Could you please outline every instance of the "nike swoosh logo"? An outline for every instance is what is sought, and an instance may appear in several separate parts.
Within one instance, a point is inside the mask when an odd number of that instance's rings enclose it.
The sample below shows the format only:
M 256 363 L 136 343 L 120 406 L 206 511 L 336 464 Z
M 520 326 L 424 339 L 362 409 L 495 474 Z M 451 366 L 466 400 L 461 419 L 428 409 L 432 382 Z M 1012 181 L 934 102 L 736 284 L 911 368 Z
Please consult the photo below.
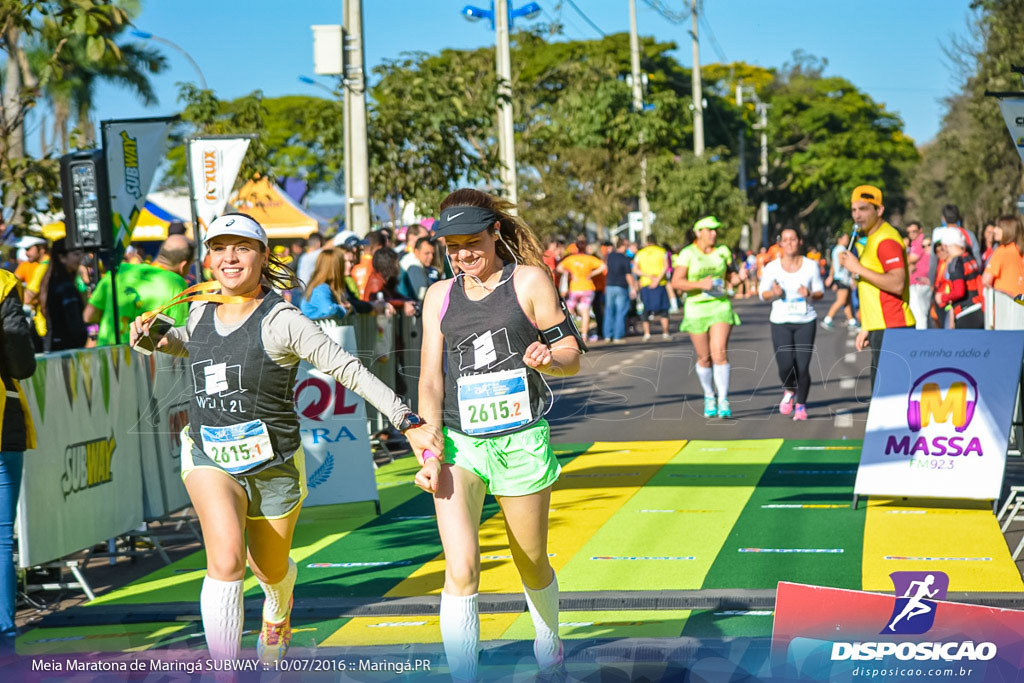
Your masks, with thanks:
M 448 222 L 464 214 L 466 212 L 459 212 L 461 213 L 449 215 L 447 219 Z

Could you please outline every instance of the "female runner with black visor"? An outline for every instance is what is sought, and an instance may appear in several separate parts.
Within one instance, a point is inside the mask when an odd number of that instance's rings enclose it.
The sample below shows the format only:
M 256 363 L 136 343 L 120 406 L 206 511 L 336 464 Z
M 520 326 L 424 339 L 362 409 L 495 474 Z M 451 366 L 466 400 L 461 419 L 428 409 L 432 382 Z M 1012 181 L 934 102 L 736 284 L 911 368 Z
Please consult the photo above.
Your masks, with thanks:
M 488 490 L 496 497 L 504 515 L 512 557 L 524 585 L 528 605 L 536 631 L 534 650 L 541 670 L 561 672 L 563 655 L 558 633 L 558 584 L 548 559 L 547 542 L 551 488 L 561 470 L 550 446 L 549 429 L 544 417 L 552 396 L 543 375 L 562 377 L 574 375 L 579 369 L 578 333 L 565 315 L 535 235 L 522 219 L 511 214 L 512 204 L 476 190 L 464 189 L 450 194 L 442 203 L 435 235 L 446 239 L 447 254 L 458 276 L 430 286 L 423 305 L 423 339 L 419 392 L 421 413 L 429 424 L 443 424 L 445 447 L 441 458 L 428 456 L 416 478 L 417 485 L 434 494 L 437 520 L 446 559 L 440 614 L 441 635 L 453 679 L 476 680 L 480 631 L 478 609 L 480 562 L 479 528 L 484 497 Z

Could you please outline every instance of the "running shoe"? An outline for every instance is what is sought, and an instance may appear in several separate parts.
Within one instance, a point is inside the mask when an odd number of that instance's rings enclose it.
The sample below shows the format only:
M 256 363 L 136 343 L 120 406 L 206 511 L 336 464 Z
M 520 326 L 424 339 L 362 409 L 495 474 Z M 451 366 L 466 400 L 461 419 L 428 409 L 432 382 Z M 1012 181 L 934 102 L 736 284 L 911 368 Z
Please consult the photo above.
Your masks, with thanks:
M 550 683 L 562 683 L 568 680 L 567 672 L 564 663 L 564 647 L 559 639 L 559 647 L 558 652 L 554 659 L 549 662 L 545 665 L 540 667 L 535 680 L 539 682 Z M 537 645 L 535 641 L 534 651 L 537 656 Z M 538 663 L 540 666 L 540 659 L 538 656 Z
M 257 645 L 257 654 L 261 662 L 265 664 L 271 664 L 284 658 L 289 646 L 291 637 L 290 616 L 293 604 L 293 597 L 289 603 L 289 609 L 283 621 L 274 623 L 264 620 L 262 626 Z
M 793 421 L 806 421 L 808 418 L 806 410 L 806 406 L 803 404 L 796 404 L 793 416 Z
M 731 409 L 729 401 L 727 398 L 718 399 L 717 408 L 718 417 L 723 418 L 731 418 Z
M 663 333 L 662 335 L 662 339 L 665 340 L 671 340 L 673 336 L 669 333 Z
M 644 334 L 642 340 L 643 341 L 645 342 L 650 340 L 651 336 L 649 333 L 648 334 Z
M 714 396 L 705 396 L 704 401 L 704 417 L 716 417 L 718 414 L 718 405 Z
M 788 415 L 793 412 L 794 402 L 793 404 L 794 396 L 794 392 L 788 391 L 785 391 L 782 399 L 779 405 L 780 414 L 784 415 Z
M 825 330 L 834 330 L 834 325 L 831 319 L 823 319 L 821 323 L 820 322 L 820 327 Z
M 851 319 L 847 321 L 847 323 L 848 327 L 855 330 L 859 330 L 860 326 L 859 322 L 855 319 Z

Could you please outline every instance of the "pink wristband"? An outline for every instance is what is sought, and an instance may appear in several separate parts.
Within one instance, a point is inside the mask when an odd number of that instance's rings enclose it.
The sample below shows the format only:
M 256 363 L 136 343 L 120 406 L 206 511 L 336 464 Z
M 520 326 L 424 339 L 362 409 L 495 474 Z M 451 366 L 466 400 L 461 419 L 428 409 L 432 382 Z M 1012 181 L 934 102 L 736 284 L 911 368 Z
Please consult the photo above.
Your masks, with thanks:
M 437 454 L 430 450 L 425 450 L 423 453 L 423 464 L 426 464 L 427 461 L 432 458 L 438 458 Z

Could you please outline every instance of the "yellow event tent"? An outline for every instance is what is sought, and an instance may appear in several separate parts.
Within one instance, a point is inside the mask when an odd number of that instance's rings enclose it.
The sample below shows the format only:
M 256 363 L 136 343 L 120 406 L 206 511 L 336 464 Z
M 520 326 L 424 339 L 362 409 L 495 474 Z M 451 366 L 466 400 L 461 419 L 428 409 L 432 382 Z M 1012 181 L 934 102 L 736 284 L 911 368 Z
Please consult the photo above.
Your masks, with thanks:
M 307 237 L 318 230 L 318 221 L 308 214 L 275 184 L 264 178 L 247 182 L 232 198 L 230 203 L 236 210 L 250 215 L 263 226 L 270 240 L 283 240 Z

